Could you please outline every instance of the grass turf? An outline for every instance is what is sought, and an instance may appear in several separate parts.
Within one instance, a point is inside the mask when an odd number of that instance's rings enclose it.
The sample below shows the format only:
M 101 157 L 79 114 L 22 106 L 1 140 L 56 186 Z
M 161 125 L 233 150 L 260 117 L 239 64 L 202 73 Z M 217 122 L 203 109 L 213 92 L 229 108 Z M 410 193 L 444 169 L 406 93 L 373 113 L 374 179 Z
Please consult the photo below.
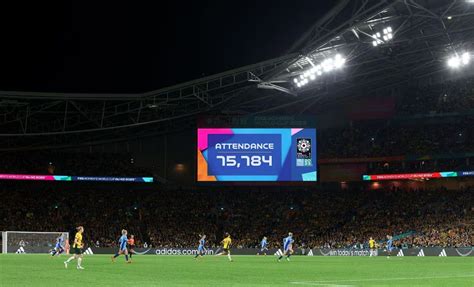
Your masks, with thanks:
M 23 255 L 9 254 L 0 256 L 0 286 L 116 286 L 120 285 L 139 286 L 307 286 L 474 286 L 474 257 L 393 257 L 389 259 L 385 257 L 313 257 L 293 256 L 291 262 L 283 261 L 277 264 L 275 256 L 234 256 L 234 262 L 228 262 L 225 256 L 208 256 L 196 261 L 189 256 L 135 256 L 133 264 L 125 264 L 123 256 L 119 257 L 116 263 L 111 263 L 110 256 L 101 255 L 85 256 L 83 263 L 85 270 L 76 270 L 76 261 L 71 262 L 68 269 L 64 268 L 63 262 L 67 257 L 63 255 L 59 257 L 51 258 L 47 255 Z

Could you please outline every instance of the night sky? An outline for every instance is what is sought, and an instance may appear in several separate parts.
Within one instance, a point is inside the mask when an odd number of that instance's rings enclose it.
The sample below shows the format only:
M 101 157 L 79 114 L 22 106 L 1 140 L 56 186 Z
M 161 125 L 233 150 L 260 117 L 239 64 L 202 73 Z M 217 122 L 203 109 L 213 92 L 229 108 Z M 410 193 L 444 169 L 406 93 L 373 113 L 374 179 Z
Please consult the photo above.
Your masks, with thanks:
M 152 4 L 140 4 L 135 1 L 86 4 L 82 1 L 67 1 L 59 6 L 40 1 L 36 4 L 22 3 L 7 7 L 1 7 L 0 28 L 0 63 L 1 67 L 0 90 L 21 90 L 25 91 L 123 93 L 145 92 L 280 56 L 320 17 L 327 12 L 334 1 L 256 1 L 196 1 L 188 3 L 184 1 L 156 1 Z

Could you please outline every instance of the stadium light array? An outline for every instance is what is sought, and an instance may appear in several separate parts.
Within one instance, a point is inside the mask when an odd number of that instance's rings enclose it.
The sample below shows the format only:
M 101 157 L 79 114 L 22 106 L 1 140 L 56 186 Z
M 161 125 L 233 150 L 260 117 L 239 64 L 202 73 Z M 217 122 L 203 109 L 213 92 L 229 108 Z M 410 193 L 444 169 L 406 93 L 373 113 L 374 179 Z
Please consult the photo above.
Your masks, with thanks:
M 456 69 L 469 64 L 470 62 L 470 54 L 467 52 L 462 53 L 464 54 L 459 55 L 455 55 L 449 58 L 447 62 L 448 66 L 451 68 Z
M 372 40 L 372 45 L 375 47 L 381 44 L 386 43 L 389 41 L 391 41 L 393 38 L 393 31 L 391 27 L 389 26 L 382 30 L 382 33 L 378 32 L 372 35 L 373 41 Z
M 332 58 L 325 59 L 321 64 L 314 65 L 311 61 L 312 67 L 299 76 L 294 78 L 293 80 L 295 84 L 298 88 L 303 87 L 311 81 L 313 81 L 324 73 L 328 73 L 334 70 L 340 69 L 345 65 L 346 60 L 341 54 L 337 54 Z

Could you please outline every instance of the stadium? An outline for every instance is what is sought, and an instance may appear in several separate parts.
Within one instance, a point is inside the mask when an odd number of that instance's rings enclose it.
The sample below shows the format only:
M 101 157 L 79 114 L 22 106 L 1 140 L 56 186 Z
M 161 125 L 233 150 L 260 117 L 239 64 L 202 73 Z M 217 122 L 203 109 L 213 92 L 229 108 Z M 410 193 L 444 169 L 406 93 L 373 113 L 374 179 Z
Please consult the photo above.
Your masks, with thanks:
M 0 286 L 217 286 L 474 286 L 474 0 L 337 0 L 237 5 L 226 3 L 189 4 L 188 8 L 159 6 L 160 12 L 131 5 L 109 13 L 96 12 L 101 7 L 67 7 L 44 24 L 48 17 L 28 15 L 33 45 L 17 26 L 10 32 L 23 47 L 2 55 L 6 74 L 0 81 L 0 229 L 1 233 Z M 76 52 L 55 63 L 35 58 L 54 57 L 76 44 L 74 29 L 63 28 L 74 22 L 77 16 L 90 24 L 77 25 L 79 39 L 95 32 L 92 44 L 84 40 Z M 91 48 L 115 55 L 114 61 L 80 58 L 78 50 Z M 67 35 L 59 42 L 40 33 L 59 25 Z M 135 28 L 136 22 L 164 32 L 157 42 L 146 41 L 157 36 Z M 74 84 L 61 76 L 74 59 Z M 114 33 L 111 19 L 117 20 L 120 41 L 107 44 Z M 152 64 L 127 64 L 133 53 Z M 50 40 L 59 46 L 46 54 L 38 52 Z M 151 58 L 155 43 L 160 47 L 161 59 Z M 162 17 L 159 28 L 152 25 L 151 15 Z M 227 44 L 219 45 L 219 33 L 225 31 Z M 104 27 L 96 26 L 92 9 L 103 22 Z M 181 35 L 172 26 L 183 25 L 188 32 Z M 38 69 L 28 76 L 26 62 Z M 192 45 L 183 45 L 183 39 L 192 39 Z M 58 25 L 57 15 L 66 15 Z M 122 38 L 132 34 L 129 44 Z M 232 21 L 234 29 L 224 28 Z M 260 32 L 253 39 L 252 29 Z M 132 48 L 129 56 L 121 52 Z M 46 71 L 55 71 L 56 79 Z M 157 74 L 162 82 L 153 82 Z

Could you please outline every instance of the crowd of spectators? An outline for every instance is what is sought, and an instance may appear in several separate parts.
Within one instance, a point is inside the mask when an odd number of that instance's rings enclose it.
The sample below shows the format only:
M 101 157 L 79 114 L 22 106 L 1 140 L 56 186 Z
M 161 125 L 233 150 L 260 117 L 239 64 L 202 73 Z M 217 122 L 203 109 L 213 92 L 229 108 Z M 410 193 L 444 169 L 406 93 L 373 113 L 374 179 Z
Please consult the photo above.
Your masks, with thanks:
M 460 157 L 462 158 L 432 159 L 422 159 L 406 161 L 386 161 L 370 163 L 368 165 L 367 173 L 372 174 L 385 174 L 396 173 L 419 172 L 455 171 L 470 171 L 474 170 L 474 157 Z
M 373 126 L 366 123 L 359 123 L 355 124 L 351 127 L 340 129 L 332 129 L 320 131 L 319 136 L 320 157 L 325 158 L 344 158 L 418 155 L 422 156 L 436 154 L 449 154 L 469 152 L 474 152 L 474 117 L 464 117 L 460 122 L 454 123 L 415 125 L 395 125 L 388 123 Z
M 100 153 L 95 152 L 91 153 L 87 152 L 63 152 L 41 151 L 33 152 L 19 152 L 0 154 L 1 160 L 0 173 L 33 174 L 44 174 L 92 176 L 152 176 L 151 170 L 136 165 L 134 161 L 133 156 L 119 153 L 108 153 L 104 152 Z
M 395 119 L 376 120 L 361 122 L 354 122 L 344 128 L 324 130 L 319 131 L 319 139 L 320 155 L 325 158 L 375 157 L 382 156 L 421 155 L 448 153 L 474 152 L 474 79 L 470 78 L 416 87 L 409 87 L 397 100 L 396 115 Z
M 474 79 L 470 78 L 466 78 L 462 79 L 449 81 L 437 84 L 427 84 L 416 87 L 410 87 L 398 101 L 397 112 L 400 114 L 411 115 L 421 113 L 426 113 L 437 114 L 457 112 L 469 112 L 474 110 Z
M 88 245 L 115 246 L 121 229 L 125 228 L 136 236 L 139 247 L 146 243 L 154 247 L 194 247 L 202 233 L 208 234 L 210 246 L 217 246 L 224 232 L 231 232 L 236 248 L 255 247 L 263 236 L 267 236 L 272 247 L 278 247 L 283 236 L 289 231 L 295 234 L 297 245 L 312 247 L 351 247 L 366 243 L 370 236 L 381 241 L 387 234 L 396 235 L 408 232 L 413 234 L 395 243 L 405 247 L 430 246 L 459 247 L 472 245 L 474 188 L 459 190 L 370 190 L 361 186 L 348 190 L 340 190 L 329 188 L 292 188 L 276 191 L 271 188 L 218 188 L 212 187 L 205 190 L 127 190 L 120 186 L 99 187 L 88 184 L 63 183 L 56 186 L 45 184 L 19 182 L 2 185 L 1 193 L 9 195 L 0 202 L 0 230 L 57 231 L 71 230 L 78 225 L 85 225 L 85 239 Z

